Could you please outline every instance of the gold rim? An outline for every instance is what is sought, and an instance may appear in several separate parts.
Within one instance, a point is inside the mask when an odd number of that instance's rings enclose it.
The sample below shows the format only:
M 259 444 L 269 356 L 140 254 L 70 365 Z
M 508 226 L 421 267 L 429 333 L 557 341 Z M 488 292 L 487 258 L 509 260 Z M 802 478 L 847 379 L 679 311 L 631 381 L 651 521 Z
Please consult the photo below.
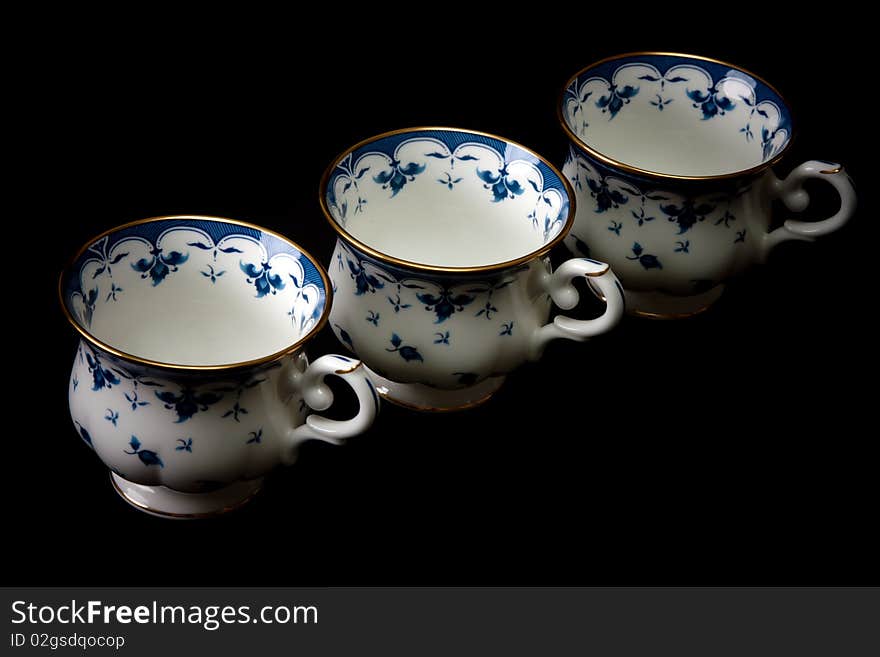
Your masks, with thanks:
M 333 372 L 337 375 L 342 375 L 351 373 L 363 366 L 363 361 L 358 361 L 356 365 L 355 365 L 349 369 L 344 369 L 346 370 L 340 369 Z
M 515 141 L 490 133 L 474 130 L 441 126 L 426 126 L 399 129 L 382 133 L 365 139 L 346 149 L 333 159 L 321 178 L 319 186 L 319 201 L 322 212 L 334 231 L 346 241 L 359 250 L 383 262 L 421 271 L 451 273 L 467 273 L 503 270 L 545 255 L 566 237 L 574 222 L 576 203 L 573 189 L 564 174 L 546 159 L 531 149 Z M 436 131 L 454 132 L 488 137 L 514 146 L 532 155 L 546 165 L 562 182 L 568 197 L 568 215 L 561 231 L 554 239 L 534 251 L 513 260 L 486 265 L 463 267 L 451 267 L 427 264 L 404 260 L 379 251 L 357 239 L 336 222 L 329 210 L 326 201 L 327 185 L 334 169 L 348 155 L 362 147 L 388 137 L 404 134 L 431 130 Z
M 123 359 L 143 365 L 177 371 L 221 371 L 256 366 L 272 362 L 297 351 L 304 343 L 324 327 L 328 320 L 332 301 L 332 288 L 323 266 L 306 251 L 293 241 L 279 233 L 255 224 L 223 217 L 204 215 L 167 215 L 132 221 L 106 230 L 85 243 L 59 275 L 57 292 L 59 301 L 63 312 L 68 321 L 83 338 L 94 346 Z M 124 229 L 143 224 L 170 220 L 199 220 L 230 224 L 256 230 L 273 236 L 291 246 L 311 261 L 321 277 L 325 290 L 325 305 L 320 319 L 312 329 L 293 344 L 269 355 L 247 361 L 214 365 L 186 365 L 150 360 L 117 349 L 99 339 L 82 326 L 71 314 L 64 299 L 63 285 L 66 273 L 71 270 L 78 259 L 96 242 L 104 237 Z
M 704 306 L 692 311 L 680 313 L 664 313 L 636 310 L 629 311 L 632 316 L 645 319 L 660 320 L 674 320 L 691 318 L 702 314 L 711 308 L 715 302 L 713 301 Z
M 262 491 L 263 485 L 262 480 L 259 486 L 242 499 L 229 506 L 213 511 L 202 513 L 190 513 L 192 514 L 170 512 L 154 509 L 128 496 L 121 488 L 111 472 L 110 475 L 111 484 L 117 493 L 124 501 L 137 509 L 150 514 L 167 518 L 180 519 L 205 519 L 217 517 L 228 513 L 237 510 L 249 502 L 258 494 Z
M 777 89 L 763 78 L 746 69 L 728 62 L 708 57 L 684 53 L 652 51 L 637 51 L 607 57 L 597 61 L 579 70 L 566 81 L 559 95 L 556 110 L 557 118 L 564 132 L 574 141 L 577 146 L 605 164 L 627 172 L 651 178 L 668 180 L 701 181 L 723 180 L 747 176 L 757 173 L 778 163 L 787 151 L 794 139 L 793 120 L 790 119 L 789 139 L 780 152 L 770 160 L 750 168 L 723 174 L 703 176 L 687 176 L 670 174 L 644 169 L 623 163 L 592 148 L 571 130 L 563 114 L 563 103 L 567 89 L 581 74 L 605 63 L 624 58 L 642 56 L 665 56 L 685 58 L 709 62 L 728 67 L 743 73 L 760 82 L 776 94 L 783 102 L 791 118 L 792 114 L 791 106 Z
M 465 410 L 477 407 L 482 405 L 488 401 L 500 390 L 500 385 L 499 388 L 488 393 L 484 396 L 478 399 L 458 406 L 450 407 L 442 407 L 422 406 L 401 400 L 393 397 L 386 393 L 377 392 L 385 400 L 400 407 L 421 412 L 437 412 L 441 413 Z

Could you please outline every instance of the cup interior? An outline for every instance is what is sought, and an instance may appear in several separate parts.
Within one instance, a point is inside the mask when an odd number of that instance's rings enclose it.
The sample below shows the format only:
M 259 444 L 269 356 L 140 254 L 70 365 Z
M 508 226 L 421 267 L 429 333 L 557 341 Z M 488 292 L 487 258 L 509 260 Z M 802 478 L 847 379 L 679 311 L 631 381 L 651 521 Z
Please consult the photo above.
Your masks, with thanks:
M 262 359 L 291 348 L 323 323 L 327 298 L 326 278 L 319 264 L 292 242 L 261 228 L 220 218 L 170 217 L 137 222 L 109 231 L 85 246 L 61 276 L 60 287 L 62 302 L 73 324 L 88 338 L 114 350 L 144 360 L 179 366 L 227 366 Z
M 791 116 L 788 108 L 778 92 L 761 79 L 730 65 L 685 55 L 633 54 L 612 58 L 585 69 L 570 80 L 562 95 L 560 111 L 564 126 L 581 145 L 612 164 L 621 164 L 644 171 L 673 176 L 701 177 L 727 175 L 759 167 L 777 157 L 791 140 Z
M 358 145 L 338 158 L 325 175 L 321 190 L 322 205 L 337 228 L 378 253 L 409 262 L 442 267 L 478 267 L 511 261 L 546 247 L 568 230 L 570 201 L 567 183 L 549 163 L 534 153 L 512 142 L 479 133 L 450 129 L 412 129 L 376 137 Z

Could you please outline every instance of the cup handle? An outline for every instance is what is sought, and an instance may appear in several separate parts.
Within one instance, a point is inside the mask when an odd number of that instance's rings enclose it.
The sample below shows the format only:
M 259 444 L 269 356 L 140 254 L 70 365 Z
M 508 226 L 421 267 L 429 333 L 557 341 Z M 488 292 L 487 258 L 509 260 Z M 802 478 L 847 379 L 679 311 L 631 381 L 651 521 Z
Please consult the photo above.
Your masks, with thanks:
M 810 241 L 839 229 L 852 217 L 857 205 L 856 194 L 852 180 L 841 165 L 817 160 L 812 160 L 804 163 L 793 170 L 787 178 L 773 180 L 771 191 L 773 196 L 781 199 L 787 208 L 795 212 L 803 212 L 809 204 L 809 195 L 803 188 L 803 182 L 810 178 L 821 179 L 831 184 L 837 191 L 840 197 L 840 208 L 837 213 L 826 219 L 813 222 L 807 222 L 790 219 L 785 221 L 783 226 L 765 235 L 762 244 L 762 255 L 764 259 L 771 249 L 781 242 L 789 240 L 801 240 Z
M 579 294 L 571 281 L 580 276 L 586 277 L 591 291 L 606 304 L 605 312 L 597 318 L 588 320 L 578 320 L 559 315 L 554 318 L 553 322 L 545 325 L 535 331 L 532 340 L 530 357 L 534 360 L 539 358 L 549 340 L 560 338 L 565 338 L 577 341 L 583 341 L 593 336 L 606 332 L 615 326 L 622 318 L 625 305 L 623 289 L 608 264 L 586 258 L 572 258 L 561 265 L 554 273 L 547 276 L 543 282 L 544 288 L 556 305 L 564 310 L 573 309 L 579 301 Z
M 310 364 L 305 364 L 305 357 L 293 359 L 282 379 L 286 394 L 296 393 L 301 395 L 307 406 L 319 412 L 327 409 L 333 404 L 333 393 L 323 380 L 326 376 L 332 374 L 340 377 L 351 387 L 358 399 L 359 409 L 355 416 L 346 420 L 332 420 L 316 414 L 307 416 L 304 424 L 288 430 L 282 446 L 282 462 L 289 465 L 296 460 L 299 444 L 310 439 L 316 439 L 335 444 L 342 444 L 346 439 L 363 432 L 371 426 L 379 410 L 379 398 L 360 361 L 339 355 L 329 354 L 321 357 Z

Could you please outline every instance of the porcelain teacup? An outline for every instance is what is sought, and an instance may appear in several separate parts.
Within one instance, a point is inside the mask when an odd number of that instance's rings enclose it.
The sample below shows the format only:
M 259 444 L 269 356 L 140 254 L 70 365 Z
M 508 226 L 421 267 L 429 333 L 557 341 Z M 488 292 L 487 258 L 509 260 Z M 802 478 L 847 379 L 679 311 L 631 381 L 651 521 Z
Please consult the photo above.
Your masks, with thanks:
M 81 337 L 68 386 L 70 411 L 77 432 L 111 470 L 114 487 L 125 500 L 141 510 L 165 517 L 204 517 L 238 507 L 258 491 L 264 474 L 280 463 L 292 463 L 303 440 L 318 439 L 336 444 L 369 428 L 378 409 L 378 395 L 358 362 L 341 355 L 324 355 L 310 364 L 303 350 L 327 321 L 333 296 L 322 265 L 293 242 L 264 228 L 219 217 L 171 216 L 143 220 L 117 227 L 87 242 L 60 276 L 59 291 L 63 311 Z M 353 419 L 337 421 L 308 413 L 329 408 L 334 397 L 322 379 L 331 373 L 340 376 L 355 392 L 361 408 Z
M 565 243 L 574 253 L 598 258 L 611 264 L 626 289 L 627 310 L 636 314 L 666 318 L 688 316 L 704 310 L 720 296 L 726 279 L 765 259 L 772 247 L 786 240 L 810 240 L 841 228 L 854 213 L 856 198 L 852 183 L 841 165 L 816 160 L 803 163 L 782 181 L 770 169 L 785 153 L 792 139 L 792 112 L 777 90 L 759 77 L 731 64 L 692 55 L 657 53 L 636 53 L 610 57 L 577 72 L 565 85 L 558 108 L 561 125 L 571 141 L 563 172 L 573 185 L 578 203 L 574 226 Z M 809 177 L 828 181 L 840 195 L 841 209 L 829 219 L 810 223 L 791 219 L 771 232 L 771 202 L 780 198 L 791 211 L 803 211 L 810 201 L 802 186 Z
M 548 252 L 567 235 L 574 215 L 571 186 L 551 164 L 533 152 L 513 142 L 484 133 L 448 128 L 413 128 L 382 134 L 350 147 L 332 162 L 320 184 L 320 203 L 338 238 L 328 270 L 336 297 L 329 322 L 340 341 L 361 358 L 381 396 L 417 410 L 452 410 L 483 402 L 500 387 L 506 375 L 525 361 L 538 359 L 548 341 L 559 336 L 580 341 L 613 328 L 623 313 L 622 290 L 607 264 L 584 258 L 572 258 L 552 273 Z M 587 277 L 590 289 L 607 300 L 603 315 L 594 319 L 577 321 L 560 315 L 548 324 L 552 301 L 565 310 L 575 307 L 579 295 L 571 280 Z

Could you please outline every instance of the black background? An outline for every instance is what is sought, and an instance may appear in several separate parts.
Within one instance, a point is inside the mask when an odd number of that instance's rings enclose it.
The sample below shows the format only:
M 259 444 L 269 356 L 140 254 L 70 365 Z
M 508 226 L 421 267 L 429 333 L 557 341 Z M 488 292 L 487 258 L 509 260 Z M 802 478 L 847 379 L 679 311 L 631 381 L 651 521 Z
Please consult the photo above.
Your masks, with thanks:
M 25 359 L 26 384 L 12 387 L 22 425 L 6 438 L 17 451 L 2 475 L 13 531 L 6 533 L 7 577 L 13 584 L 253 584 L 868 584 L 868 529 L 876 520 L 876 426 L 870 422 L 876 347 L 870 340 L 872 249 L 866 207 L 871 184 L 858 78 L 862 66 L 846 23 L 816 16 L 809 31 L 790 29 L 768 8 L 689 25 L 661 6 L 649 18 L 632 9 L 608 16 L 544 6 L 510 13 L 517 26 L 510 30 L 472 15 L 450 19 L 454 6 L 435 5 L 433 19 L 369 28 L 339 8 L 320 20 L 210 15 L 183 24 L 177 16 L 106 17 L 113 27 L 82 29 L 91 20 L 81 17 L 29 75 L 36 119 L 23 130 L 37 156 L 37 188 L 22 225 L 50 242 L 37 265 L 16 273 L 31 304 L 25 340 L 6 345 Z M 272 475 L 263 494 L 238 513 L 214 521 L 170 522 L 133 511 L 113 493 L 104 466 L 78 438 L 67 414 L 65 393 L 76 340 L 56 304 L 56 274 L 64 262 L 95 233 L 131 219 L 174 213 L 219 214 L 282 231 L 327 263 L 335 240 L 316 202 L 319 177 L 334 155 L 364 137 L 403 126 L 448 125 L 487 131 L 519 141 L 561 165 L 567 143 L 554 115 L 558 92 L 569 75 L 597 59 L 619 52 L 648 49 L 693 52 L 737 63 L 774 83 L 795 109 L 797 139 L 777 171 L 781 176 L 806 158 L 843 161 L 861 189 L 861 209 L 847 228 L 814 244 L 786 243 L 776 250 L 768 263 L 731 284 L 716 308 L 693 320 L 665 323 L 626 318 L 616 331 L 583 344 L 557 341 L 539 363 L 522 367 L 488 405 L 458 414 L 420 415 L 386 404 L 373 429 L 343 448 L 308 443 L 295 466 Z M 310 347 L 311 356 L 342 349 L 327 329 Z M 816 218 L 835 210 L 831 191 L 816 186 Z

